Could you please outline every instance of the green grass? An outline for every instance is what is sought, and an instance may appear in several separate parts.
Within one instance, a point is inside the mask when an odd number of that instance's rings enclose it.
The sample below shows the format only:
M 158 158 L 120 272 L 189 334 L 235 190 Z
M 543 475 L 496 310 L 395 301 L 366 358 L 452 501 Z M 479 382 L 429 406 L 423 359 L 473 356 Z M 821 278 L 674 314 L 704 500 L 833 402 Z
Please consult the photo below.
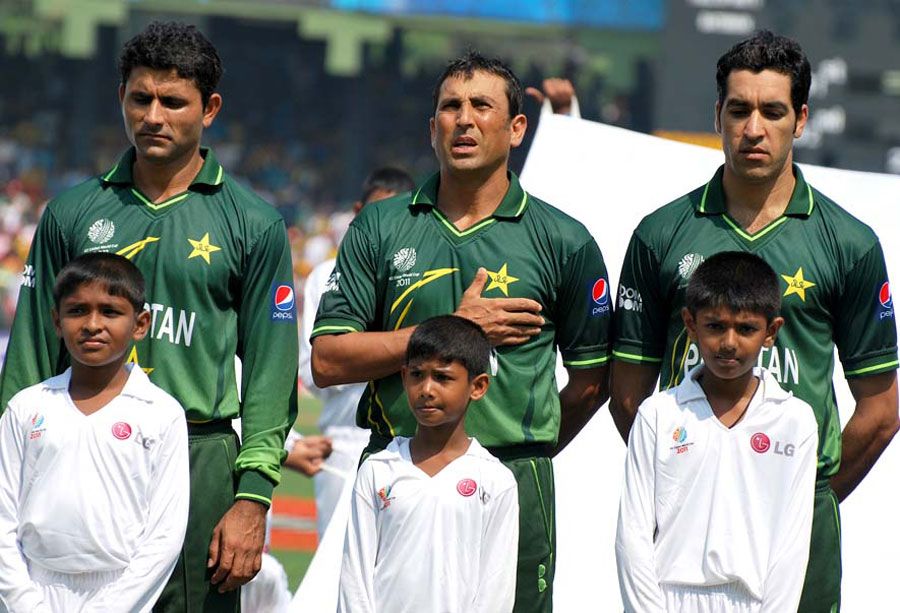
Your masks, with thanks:
M 289 586 L 292 593 L 296 590 L 309 565 L 313 556 L 313 552 L 304 552 L 273 549 L 270 553 L 282 563 L 288 576 Z M 314 499 L 314 491 L 312 479 L 294 471 L 287 469 L 282 471 L 282 479 L 275 491 L 275 495 L 283 495 Z M 321 411 L 321 401 L 309 395 L 300 395 L 298 417 L 295 423 L 295 428 L 305 435 L 318 434 L 319 430 L 317 425 Z
M 292 593 L 296 592 L 301 580 L 307 569 L 313 556 L 313 553 L 273 549 L 270 553 L 281 562 L 287 574 L 289 589 Z

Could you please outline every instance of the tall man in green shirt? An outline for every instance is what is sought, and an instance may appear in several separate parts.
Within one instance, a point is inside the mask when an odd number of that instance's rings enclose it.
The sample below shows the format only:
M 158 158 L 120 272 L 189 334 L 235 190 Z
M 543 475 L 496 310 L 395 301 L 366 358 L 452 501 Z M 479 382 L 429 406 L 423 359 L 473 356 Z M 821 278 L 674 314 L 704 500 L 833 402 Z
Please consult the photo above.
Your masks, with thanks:
M 126 133 L 132 146 L 111 170 L 64 193 L 50 202 L 39 224 L 28 260 L 0 388 L 3 406 L 16 391 L 64 370 L 68 357 L 54 333 L 50 313 L 54 278 L 62 266 L 74 256 L 91 251 L 113 251 L 131 259 L 145 275 L 152 331 L 132 349 L 131 358 L 184 406 L 189 424 L 191 483 L 190 517 L 183 552 L 155 610 L 164 611 L 235 611 L 239 605 L 239 587 L 259 571 L 267 510 L 280 475 L 284 436 L 295 418 L 298 350 L 291 261 L 284 223 L 277 211 L 227 175 L 210 150 L 200 147 L 201 133 L 212 124 L 223 103 L 216 89 L 223 68 L 215 48 L 195 27 L 174 23 L 153 23 L 124 46 L 119 62 L 121 81 L 119 92 Z M 241 449 L 229 422 L 240 415 L 244 440 Z M 233 356 L 243 361 L 239 401 Z
M 550 458 L 577 434 L 607 396 L 607 331 L 612 307 L 606 271 L 597 243 L 580 223 L 525 192 L 507 167 L 510 149 L 520 144 L 528 123 L 521 113 L 523 93 L 518 79 L 504 63 L 472 53 L 451 63 L 439 79 L 434 94 L 434 114 L 430 121 L 431 142 L 441 170 L 411 192 L 366 207 L 353 221 L 343 242 L 313 329 L 312 368 L 317 385 L 369 381 L 357 413 L 357 424 L 372 429 L 369 451 L 384 447 L 393 436 L 411 436 L 416 422 L 409 412 L 399 375 L 407 342 L 416 324 L 434 315 L 454 313 L 480 324 L 497 350 L 497 371 L 489 393 L 467 413 L 467 431 L 507 464 L 518 479 L 521 512 L 516 611 L 552 611 L 552 587 L 555 559 L 554 485 Z M 557 347 L 569 374 L 569 383 L 560 393 L 554 380 Z
M 620 432 L 626 440 L 639 403 L 651 393 L 659 375 L 660 388 L 674 387 L 699 360 L 698 350 L 687 337 L 680 314 L 689 277 L 703 259 L 721 251 L 739 249 L 758 254 L 775 268 L 782 280 L 782 314 L 786 320 L 774 348 L 764 351 L 758 360 L 783 386 L 813 406 L 819 426 L 818 472 L 811 549 L 800 612 L 830 612 L 839 610 L 841 565 L 838 502 L 844 499 L 866 475 L 898 429 L 897 350 L 895 318 L 882 250 L 874 232 L 809 185 L 792 161 L 792 141 L 802 135 L 808 116 L 810 64 L 796 42 L 764 31 L 732 48 L 717 63 L 716 129 L 722 136 L 725 163 L 709 182 L 646 217 L 634 232 L 624 262 L 618 290 L 610 408 Z M 832 383 L 835 345 L 857 405 L 842 434 Z

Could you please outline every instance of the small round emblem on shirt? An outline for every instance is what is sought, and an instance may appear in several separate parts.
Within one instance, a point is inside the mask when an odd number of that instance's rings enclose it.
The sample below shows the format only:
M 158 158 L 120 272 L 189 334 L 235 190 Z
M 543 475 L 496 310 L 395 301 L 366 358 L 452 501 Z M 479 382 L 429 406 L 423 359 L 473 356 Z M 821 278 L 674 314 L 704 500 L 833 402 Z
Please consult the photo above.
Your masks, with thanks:
M 459 494 L 465 497 L 469 497 L 473 495 L 477 490 L 477 484 L 474 480 L 467 478 L 460 480 L 457 484 L 457 490 Z
M 132 432 L 132 428 L 128 423 L 124 422 L 116 422 L 112 427 L 112 433 L 114 437 L 120 440 L 126 440 L 131 436 Z
M 768 451 L 771 443 L 769 437 L 764 433 L 759 432 L 752 435 L 750 440 L 751 446 L 756 453 L 764 453 Z

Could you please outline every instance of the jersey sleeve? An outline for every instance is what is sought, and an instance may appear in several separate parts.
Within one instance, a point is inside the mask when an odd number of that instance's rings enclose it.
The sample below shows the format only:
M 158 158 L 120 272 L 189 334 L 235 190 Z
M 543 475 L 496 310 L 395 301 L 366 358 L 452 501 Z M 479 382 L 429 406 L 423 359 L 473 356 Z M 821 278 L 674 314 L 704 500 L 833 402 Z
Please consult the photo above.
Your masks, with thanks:
M 325 290 L 322 295 L 311 337 L 323 335 L 365 331 L 375 319 L 376 305 L 376 252 L 371 242 L 368 229 L 355 221 L 350 227 L 341 243 L 334 271 L 326 284 Z
M 613 334 L 614 338 L 612 354 L 614 359 L 632 363 L 660 364 L 665 348 L 668 314 L 663 291 L 660 285 L 660 265 L 657 257 L 636 232 L 631 239 L 625 256 L 619 281 L 616 306 L 613 318 Z
M 37 228 L 26 264 L 17 304 L 15 317 L 6 354 L 6 360 L 0 373 L 0 410 L 8 404 L 10 400 L 18 391 L 60 373 L 65 367 L 66 355 L 62 342 L 57 338 L 51 315 L 53 300 L 52 294 L 56 276 L 67 260 L 67 248 L 63 233 L 51 210 L 47 208 L 42 216 Z
M 642 410 L 638 414 L 630 433 L 626 458 L 623 489 L 620 504 L 615 549 L 620 589 L 626 613 L 665 613 L 666 609 L 664 597 L 660 588 L 655 558 L 654 535 L 656 528 L 655 505 L 655 459 L 656 433 Z
M 818 438 L 817 429 L 810 427 L 811 433 L 800 444 L 794 456 L 794 465 L 797 469 L 789 488 L 784 494 L 790 498 L 779 518 L 782 523 L 777 534 L 773 534 L 768 569 L 764 584 L 764 592 L 760 613 L 776 613 L 784 611 L 796 611 L 800 601 L 809 555 L 813 512 Z M 810 407 L 804 406 L 802 410 L 813 412 Z
M 847 276 L 842 294 L 835 305 L 835 341 L 846 377 L 866 376 L 897 369 L 898 365 L 896 320 L 881 243 L 877 243 L 861 258 Z
M 178 405 L 178 414 L 170 423 L 157 445 L 151 492 L 145 525 L 128 566 L 114 582 L 107 585 L 89 601 L 88 610 L 98 612 L 118 610 L 126 611 L 150 611 L 164 588 L 177 562 L 186 530 L 189 501 L 189 479 L 187 430 L 183 409 Z
M 565 265 L 561 286 L 558 292 L 558 316 L 556 341 L 559 347 L 564 366 L 568 368 L 594 368 L 602 365 L 608 361 L 608 342 L 612 305 L 606 268 L 599 248 L 594 240 L 590 239 L 569 257 Z
M 8 408 L 0 418 L 0 606 L 11 612 L 32 612 L 49 613 L 50 609 L 48 604 L 44 602 L 41 590 L 30 578 L 25 558 L 18 546 L 17 530 L 19 523 L 18 511 L 24 456 L 24 443 L 27 432 L 13 409 Z
M 376 510 L 374 506 L 373 476 L 370 463 L 364 462 L 359 471 L 352 493 L 350 517 L 348 523 L 341 568 L 337 613 L 374 613 L 376 609 L 374 578 L 378 539 L 376 523 Z
M 512 611 L 514 606 L 517 568 L 519 516 L 518 491 L 514 478 L 510 475 L 512 485 L 494 497 L 491 503 L 492 507 L 483 528 L 477 589 L 472 611 L 478 613 L 502 613 Z
M 239 479 L 236 498 L 254 500 L 270 506 L 273 488 L 280 480 L 280 466 L 286 453 L 283 448 L 285 437 L 297 415 L 298 338 L 295 307 L 291 306 L 289 318 L 275 306 L 275 294 L 278 287 L 289 286 L 293 292 L 293 277 L 290 250 L 283 221 L 272 224 L 263 232 L 250 249 L 243 273 L 240 310 L 238 316 L 238 354 L 242 361 L 241 404 L 242 444 L 235 466 Z

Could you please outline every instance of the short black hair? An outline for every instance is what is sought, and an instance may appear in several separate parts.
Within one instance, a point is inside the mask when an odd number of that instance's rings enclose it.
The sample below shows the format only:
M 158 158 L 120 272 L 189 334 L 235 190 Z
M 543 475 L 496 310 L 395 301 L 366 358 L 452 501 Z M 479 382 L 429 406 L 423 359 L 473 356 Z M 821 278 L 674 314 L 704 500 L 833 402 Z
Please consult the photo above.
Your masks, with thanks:
M 393 167 L 383 167 L 373 170 L 366 178 L 362 187 L 362 194 L 359 201 L 365 205 L 368 203 L 369 199 L 376 190 L 390 191 L 394 193 L 400 193 L 410 191 L 415 187 L 415 183 L 410 175 L 401 169 Z
M 94 252 L 80 255 L 68 262 L 57 276 L 53 290 L 54 305 L 58 310 L 63 300 L 85 284 L 98 283 L 102 284 L 110 295 L 124 297 L 134 308 L 136 313 L 143 312 L 145 303 L 145 285 L 143 276 L 139 269 L 127 258 L 113 253 Z
M 453 315 L 443 315 L 428 319 L 418 325 L 411 336 L 407 348 L 405 365 L 425 360 L 434 359 L 446 364 L 458 362 L 464 366 L 470 380 L 477 376 L 488 372 L 490 366 L 491 344 L 481 327 L 469 320 Z
M 690 278 L 686 292 L 685 305 L 694 317 L 700 309 L 725 307 L 733 312 L 745 312 L 763 315 L 769 323 L 778 315 L 780 309 L 781 293 L 778 279 L 774 270 L 759 256 L 745 252 L 729 251 L 716 254 L 703 261 Z
M 436 112 L 442 83 L 448 78 L 463 76 L 469 80 L 477 70 L 504 78 L 509 109 L 509 117 L 512 118 L 521 113 L 523 108 L 524 92 L 521 82 L 508 65 L 498 58 L 488 58 L 471 49 L 464 55 L 451 61 L 439 77 L 433 91 L 433 108 Z
M 811 79 L 811 69 L 810 64 L 800 45 L 793 39 L 775 34 L 768 30 L 761 30 L 753 36 L 738 43 L 730 49 L 718 60 L 716 74 L 718 98 L 720 105 L 724 103 L 727 93 L 727 80 L 730 73 L 737 70 L 747 70 L 758 73 L 768 69 L 789 76 L 791 81 L 791 100 L 794 111 L 799 116 L 803 105 L 808 102 Z
M 121 77 L 121 84 L 125 86 L 134 68 L 145 67 L 156 70 L 164 70 L 175 69 L 180 78 L 193 80 L 199 91 L 204 109 L 215 90 L 223 73 L 222 62 L 215 47 L 195 26 L 177 22 L 164 22 L 154 21 L 141 32 L 125 43 L 118 61 L 118 67 Z

